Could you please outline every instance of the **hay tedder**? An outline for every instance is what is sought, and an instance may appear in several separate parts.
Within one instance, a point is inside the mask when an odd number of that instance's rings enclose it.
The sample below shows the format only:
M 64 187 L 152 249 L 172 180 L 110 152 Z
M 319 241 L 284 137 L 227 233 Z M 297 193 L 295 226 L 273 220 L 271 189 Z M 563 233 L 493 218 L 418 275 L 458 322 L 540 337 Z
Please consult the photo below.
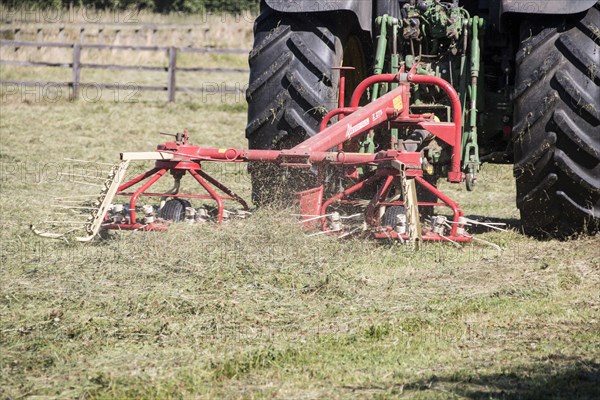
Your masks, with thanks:
M 395 74 L 382 74 L 369 77 L 358 85 L 348 106 L 343 104 L 345 79 L 341 79 L 339 107 L 328 113 L 322 121 L 320 133 L 288 150 L 253 150 L 230 148 L 204 148 L 190 144 L 187 131 L 175 135 L 174 141 L 159 144 L 155 152 L 130 152 L 121 154 L 121 163 L 114 166 L 94 206 L 86 226 L 87 234 L 80 241 L 90 240 L 102 230 L 132 230 L 151 231 L 167 229 L 170 221 L 184 219 L 202 221 L 212 218 L 208 209 L 194 209 L 187 199 L 213 200 L 216 204 L 213 217 L 219 223 L 232 215 L 224 202 L 236 202 L 239 208 L 233 215 L 243 216 L 249 211 L 248 203 L 222 183 L 205 172 L 202 167 L 203 163 L 271 163 L 292 169 L 310 169 L 315 176 L 315 186 L 297 193 L 299 216 L 307 229 L 327 234 L 344 236 L 367 231 L 375 238 L 405 241 L 438 241 L 467 242 L 473 239 L 464 229 L 470 223 L 457 204 L 426 179 L 430 167 L 418 148 L 435 137 L 445 144 L 451 156 L 446 174 L 448 182 L 459 183 L 464 181 L 465 175 L 461 170 L 461 156 L 460 152 L 462 111 L 458 95 L 452 86 L 442 78 L 416 74 L 414 70 Z M 411 84 L 432 86 L 445 93 L 451 105 L 452 117 L 451 122 L 441 122 L 433 113 L 411 114 Z M 414 133 L 407 141 L 391 135 L 388 148 L 372 153 L 343 151 L 380 128 L 391 129 L 409 129 Z M 365 91 L 375 84 L 388 84 L 394 88 L 378 99 L 362 107 L 358 104 Z M 155 167 L 126 182 L 122 182 L 130 162 L 155 160 Z M 189 172 L 206 194 L 179 194 L 180 181 Z M 451 217 L 431 215 L 430 224 L 422 229 L 420 209 L 430 210 L 439 207 L 447 207 Z M 163 193 L 150 193 L 151 187 L 168 173 L 174 178 L 174 187 Z M 140 197 L 160 197 L 162 202 L 158 208 L 149 204 L 139 208 Z M 333 175 L 337 181 L 347 182 L 346 186 L 334 192 L 329 189 Z M 118 196 L 129 197 L 128 205 L 113 204 Z M 61 234 L 45 233 L 35 229 L 39 235 L 59 238 Z M 338 117 L 338 122 L 330 123 L 333 117 Z

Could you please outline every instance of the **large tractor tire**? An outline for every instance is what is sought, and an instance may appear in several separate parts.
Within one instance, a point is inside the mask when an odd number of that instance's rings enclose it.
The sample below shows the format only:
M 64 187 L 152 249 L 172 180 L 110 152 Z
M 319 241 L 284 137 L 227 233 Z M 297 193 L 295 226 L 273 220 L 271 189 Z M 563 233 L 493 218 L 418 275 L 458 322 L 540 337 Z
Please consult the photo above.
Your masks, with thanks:
M 248 110 L 248 122 L 246 133 L 250 149 L 278 149 L 291 148 L 317 133 L 320 122 L 327 112 L 337 106 L 339 73 L 332 68 L 344 64 L 344 47 L 349 43 L 358 44 L 360 53 L 360 42 L 351 37 L 351 28 L 343 26 L 342 19 L 315 13 L 279 13 L 269 8 L 262 2 L 261 13 L 254 25 L 254 47 L 249 56 L 250 80 L 247 92 Z M 314 175 L 309 171 L 287 170 L 276 165 L 250 164 L 254 203 L 260 205 L 283 199 L 289 194 L 306 187 Z M 364 57 L 360 54 L 359 59 L 364 65 Z M 360 69 L 366 67 L 354 65 Z
M 542 17 L 522 22 L 520 48 L 516 58 L 514 153 L 515 159 L 514 172 L 517 188 L 517 205 L 520 210 L 524 233 L 539 237 L 558 237 L 563 238 L 582 233 L 591 234 L 598 231 L 600 224 L 600 10 L 597 5 L 586 12 L 566 17 Z

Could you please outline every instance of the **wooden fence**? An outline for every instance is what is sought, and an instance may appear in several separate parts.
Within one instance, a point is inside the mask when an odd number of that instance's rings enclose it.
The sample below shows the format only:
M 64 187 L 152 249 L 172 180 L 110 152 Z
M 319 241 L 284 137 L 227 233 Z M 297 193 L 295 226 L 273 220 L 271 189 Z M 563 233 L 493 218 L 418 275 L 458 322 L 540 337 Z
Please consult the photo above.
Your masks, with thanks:
M 189 92 L 235 94 L 243 92 L 240 88 L 231 88 L 225 87 L 208 90 L 200 87 L 177 87 L 176 82 L 176 75 L 177 71 L 184 72 L 237 73 L 249 73 L 248 69 L 229 68 L 177 67 L 177 56 L 178 52 L 187 53 L 247 54 L 249 50 L 237 49 L 195 48 L 185 47 L 133 46 L 52 42 L 13 41 L 9 40 L 0 40 L 0 47 L 9 47 L 17 49 L 21 47 L 36 47 L 40 49 L 45 47 L 62 48 L 69 48 L 73 50 L 72 63 L 56 63 L 36 61 L 25 61 L 0 59 L 0 65 L 7 65 L 29 67 L 63 67 L 72 69 L 72 82 L 52 82 L 5 80 L 0 80 L 0 84 L 12 84 L 26 86 L 41 86 L 45 85 L 66 86 L 72 88 L 72 96 L 74 100 L 79 99 L 80 87 L 88 85 L 103 89 L 119 89 L 118 85 L 112 84 L 82 83 L 80 77 L 82 68 L 121 70 L 158 71 L 168 72 L 167 84 L 162 86 L 136 86 L 136 90 L 147 91 L 167 91 L 169 102 L 175 102 L 176 92 Z M 99 49 L 158 52 L 164 52 L 168 57 L 168 67 L 133 65 L 94 64 L 81 62 L 81 53 L 82 49 Z

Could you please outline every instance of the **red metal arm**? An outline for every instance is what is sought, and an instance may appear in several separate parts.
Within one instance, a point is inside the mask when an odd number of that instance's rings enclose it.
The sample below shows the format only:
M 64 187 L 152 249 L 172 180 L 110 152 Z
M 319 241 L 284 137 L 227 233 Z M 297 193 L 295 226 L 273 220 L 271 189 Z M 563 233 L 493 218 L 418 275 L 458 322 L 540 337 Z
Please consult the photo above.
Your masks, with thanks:
M 446 93 L 450 100 L 453 115 L 452 117 L 455 128 L 455 134 L 452 158 L 451 163 L 451 169 L 448 174 L 448 180 L 452 182 L 462 182 L 461 161 L 461 150 L 462 140 L 461 136 L 462 128 L 462 113 L 460 99 L 454 87 L 448 82 L 441 78 L 435 76 L 412 74 L 414 73 L 408 73 L 406 77 L 408 81 L 417 84 L 422 84 L 435 85 L 441 88 Z M 400 76 L 404 76 L 402 73 Z
M 378 83 L 392 83 L 398 81 L 398 74 L 381 74 L 371 76 L 362 81 L 357 87 L 353 93 L 351 100 L 350 107 L 358 107 L 361 98 L 364 92 L 371 86 Z
M 346 115 L 350 114 L 355 111 L 356 111 L 356 108 L 339 108 L 332 110 L 325 116 L 320 124 L 320 131 L 322 131 L 326 129 L 328 124 L 331 119 L 332 118 L 340 114 Z
M 314 152 L 324 152 L 336 147 L 346 141 L 360 136 L 395 117 L 401 112 L 405 102 L 397 100 L 402 99 L 407 87 L 402 85 L 380 98 L 360 108 L 356 111 L 335 124 L 330 126 L 326 129 L 289 150 L 285 150 L 281 151 L 282 156 L 298 156 L 307 155 Z M 396 110 L 395 105 L 401 106 Z
M 167 173 L 167 169 L 162 169 L 157 171 L 154 176 L 138 189 L 132 196 L 130 200 L 130 223 L 134 225 L 137 224 L 136 213 L 136 205 L 137 201 L 141 194 L 147 190 L 163 176 Z

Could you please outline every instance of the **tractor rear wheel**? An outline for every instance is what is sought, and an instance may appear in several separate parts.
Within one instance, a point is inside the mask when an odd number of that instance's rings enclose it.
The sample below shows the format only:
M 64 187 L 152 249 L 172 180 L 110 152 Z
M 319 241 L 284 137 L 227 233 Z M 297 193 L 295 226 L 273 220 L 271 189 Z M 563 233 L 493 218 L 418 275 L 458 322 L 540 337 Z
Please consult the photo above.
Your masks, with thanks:
M 250 80 L 246 95 L 248 103 L 248 122 L 246 133 L 250 149 L 278 149 L 291 148 L 317 133 L 321 120 L 329 111 L 337 106 L 339 73 L 331 69 L 346 62 L 359 63 L 363 65 L 351 65 L 359 70 L 347 79 L 347 91 L 351 93 L 353 81 L 366 74 L 366 66 L 360 43 L 351 33 L 352 29 L 345 26 L 341 19 L 317 13 L 282 13 L 274 11 L 262 2 L 261 13 L 254 25 L 254 47 L 249 56 Z M 272 164 L 251 164 L 249 168 L 252 179 L 253 202 L 258 205 L 286 199 L 287 195 L 307 186 L 313 177 L 310 171 L 287 170 Z M 346 44 L 359 48 L 350 52 L 345 51 Z M 351 61 L 347 60 L 351 52 Z
M 600 11 L 597 5 L 584 13 L 565 17 L 544 17 L 523 22 L 521 26 L 521 44 L 516 60 L 514 148 L 515 163 L 514 167 L 517 189 L 517 205 L 520 210 L 522 223 L 525 233 L 540 237 L 566 237 L 576 234 L 597 232 L 600 225 Z

